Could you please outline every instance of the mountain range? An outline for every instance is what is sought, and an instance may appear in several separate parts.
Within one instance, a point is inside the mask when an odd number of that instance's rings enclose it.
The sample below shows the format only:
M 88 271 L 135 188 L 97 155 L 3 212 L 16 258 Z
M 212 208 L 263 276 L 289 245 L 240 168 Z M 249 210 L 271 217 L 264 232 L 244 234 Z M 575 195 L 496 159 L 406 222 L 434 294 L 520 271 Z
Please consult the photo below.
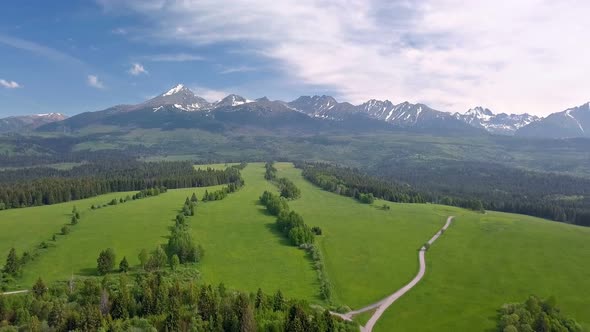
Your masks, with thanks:
M 66 115 L 59 113 L 49 113 L 45 114 L 40 114 L 8 117 L 0 119 L 0 133 L 30 131 L 35 129 L 45 124 L 46 124 L 67 119 Z
M 572 137 L 587 137 L 590 133 L 590 103 L 541 118 L 530 114 L 495 114 L 489 109 L 479 106 L 462 113 L 453 114 L 436 110 L 424 104 L 406 102 L 395 104 L 388 100 L 383 101 L 373 99 L 359 105 L 338 101 L 330 96 L 302 96 L 290 102 L 272 101 L 265 97 L 253 101 L 233 94 L 215 102 L 210 102 L 196 95 L 181 83 L 150 100 L 134 105 L 117 105 L 101 111 L 82 113 L 68 118 L 58 113 L 0 119 L 0 132 L 5 132 L 37 129 L 43 131 L 74 131 L 97 125 L 169 129 L 182 128 L 197 128 L 217 131 L 262 128 L 274 130 L 290 129 L 305 132 L 340 129 L 356 131 L 404 129 L 437 132 L 489 133 L 504 135 L 559 138 Z

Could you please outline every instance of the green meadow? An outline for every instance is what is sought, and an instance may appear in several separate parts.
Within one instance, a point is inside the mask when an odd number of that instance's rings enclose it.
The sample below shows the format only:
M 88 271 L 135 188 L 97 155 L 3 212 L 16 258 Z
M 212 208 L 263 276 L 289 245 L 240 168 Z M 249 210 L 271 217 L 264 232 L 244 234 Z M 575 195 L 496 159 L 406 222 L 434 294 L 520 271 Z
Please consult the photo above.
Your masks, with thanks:
M 72 207 L 77 206 L 83 219 L 91 205 L 104 204 L 114 198 L 124 197 L 127 193 L 113 193 L 87 199 L 52 205 L 17 209 L 13 209 L 0 211 L 0 256 L 5 257 L 12 246 L 21 254 L 26 250 L 30 251 L 39 245 L 43 241 L 49 242 L 53 234 L 59 233 L 62 226 L 70 223 Z
M 329 278 L 333 286 L 334 302 L 355 308 L 359 308 L 377 301 L 401 287 L 412 278 L 418 268 L 417 251 L 445 222 L 450 210 L 445 207 L 404 204 L 385 203 L 392 207 L 389 211 L 380 208 L 385 202 L 379 201 L 372 205 L 362 204 L 353 199 L 341 196 L 319 189 L 301 177 L 301 171 L 286 163 L 279 163 L 274 166 L 278 169 L 277 177 L 286 177 L 293 181 L 301 190 L 301 197 L 289 203 L 292 209 L 301 214 L 308 225 L 321 227 L 324 234 L 316 239 L 323 252 Z
M 484 215 L 469 213 L 457 216 L 454 223 L 427 253 L 427 272 L 420 284 L 388 309 L 375 327 L 375 331 L 491 331 L 496 327 L 496 312 L 504 303 L 523 302 L 530 295 L 534 294 L 544 298 L 555 296 L 558 306 L 567 315 L 574 318 L 588 330 L 590 326 L 590 267 L 587 262 L 590 257 L 590 228 L 568 225 L 526 216 L 493 212 L 489 212 Z
M 496 311 L 503 303 L 524 301 L 528 295 L 555 296 L 562 310 L 590 329 L 590 268 L 587 263 L 590 256 L 590 228 L 583 228 L 524 216 L 492 212 L 478 214 L 456 208 L 429 204 L 400 204 L 378 201 L 371 205 L 321 190 L 302 178 L 300 171 L 288 163 L 277 163 L 278 177 L 287 177 L 301 189 L 301 197 L 289 202 L 289 206 L 303 217 L 308 225 L 321 227 L 324 235 L 316 237 L 318 247 L 322 250 L 326 272 L 331 283 L 333 304 L 359 308 L 377 301 L 392 293 L 412 279 L 418 270 L 417 249 L 444 224 L 449 215 L 457 216 L 452 226 L 428 251 L 426 276 L 418 285 L 387 310 L 375 327 L 375 331 L 486 331 L 494 328 Z M 96 274 L 96 259 L 101 250 L 110 247 L 115 250 L 118 262 L 125 255 L 133 268 L 138 266 L 138 252 L 144 248 L 150 250 L 166 242 L 170 227 L 185 198 L 195 192 L 200 199 L 205 191 L 219 189 L 214 187 L 171 190 L 161 195 L 91 210 L 91 204 L 105 204 L 113 198 L 125 197 L 128 193 L 115 193 L 78 201 L 48 206 L 0 211 L 0 254 L 3 260 L 11 247 L 15 247 L 20 255 L 25 250 L 31 251 L 44 241 L 50 245 L 34 260 L 26 265 L 14 288 L 28 288 L 39 275 L 48 281 L 68 279 L 72 276 L 91 276 Z M 203 259 L 196 266 L 203 282 L 214 284 L 223 283 L 229 288 L 255 292 L 260 287 L 268 294 L 280 289 L 287 297 L 305 299 L 313 303 L 325 305 L 319 297 L 319 287 L 315 272 L 304 251 L 290 245 L 275 229 L 274 220 L 257 201 L 263 190 L 277 190 L 276 185 L 264 180 L 264 163 L 251 163 L 241 172 L 246 186 L 221 201 L 199 202 L 195 216 L 188 217 L 193 237 L 206 250 Z M 74 204 L 81 213 L 81 219 L 68 235 L 58 235 L 55 243 L 51 239 L 69 220 Z M 370 317 L 364 313 L 356 320 L 363 323 Z M 225 168 L 226 164 L 217 164 L 210 167 Z M 381 208 L 383 204 L 391 207 L 387 210 Z
M 206 188 L 175 189 L 155 197 L 150 197 L 93 210 L 89 209 L 92 204 L 107 203 L 113 198 L 125 197 L 128 193 L 119 193 L 104 195 L 92 199 L 63 204 L 25 209 L 3 211 L 0 215 L 0 224 L 4 222 L 7 213 L 26 213 L 34 209 L 43 214 L 42 220 L 52 223 L 53 227 L 30 232 L 31 225 L 27 225 L 27 221 L 37 221 L 33 218 L 23 218 L 19 228 L 22 232 L 13 231 L 13 236 L 18 239 L 36 238 L 28 241 L 32 243 L 21 250 L 37 245 L 41 238 L 49 244 L 49 248 L 43 249 L 39 257 L 26 265 L 23 269 L 22 277 L 19 281 L 21 287 L 28 287 L 40 276 L 49 281 L 61 280 L 70 276 L 90 276 L 96 274 L 96 260 L 101 250 L 108 248 L 114 248 L 118 261 L 126 256 L 132 266 L 139 264 L 138 254 L 141 249 L 153 250 L 156 246 L 167 242 L 168 229 L 174 222 L 174 218 L 186 197 L 196 193 L 201 196 Z M 50 241 L 51 236 L 59 231 L 63 225 L 69 222 L 73 205 L 76 205 L 81 215 L 80 223 L 70 226 L 71 232 L 67 235 L 57 235 L 56 242 Z M 44 211 L 56 211 L 54 215 L 47 215 Z M 19 255 L 23 253 L 19 249 Z

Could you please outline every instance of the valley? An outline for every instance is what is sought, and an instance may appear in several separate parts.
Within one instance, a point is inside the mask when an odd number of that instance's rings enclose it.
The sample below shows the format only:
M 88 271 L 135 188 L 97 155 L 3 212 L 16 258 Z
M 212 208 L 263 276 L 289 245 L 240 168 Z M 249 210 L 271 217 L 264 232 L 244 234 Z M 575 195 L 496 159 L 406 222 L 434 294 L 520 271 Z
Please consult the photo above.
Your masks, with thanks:
M 319 287 L 311 262 L 304 251 L 286 243 L 274 228 L 274 221 L 257 201 L 263 190 L 276 190 L 275 186 L 264 178 L 264 163 L 250 163 L 241 171 L 246 186 L 223 200 L 197 203 L 196 215 L 188 218 L 192 235 L 196 242 L 203 246 L 205 254 L 200 262 L 182 269 L 198 271 L 198 283 L 223 284 L 227 287 L 254 293 L 259 287 L 270 293 L 280 290 L 288 297 L 302 299 L 323 307 L 344 306 L 357 309 L 382 299 L 410 281 L 418 269 L 417 252 L 424 242 L 440 229 L 450 215 L 456 216 L 453 224 L 427 252 L 426 272 L 423 280 L 391 306 L 376 323 L 373 331 L 383 331 L 412 329 L 446 331 L 466 329 L 485 330 L 494 326 L 496 309 L 504 303 L 520 300 L 532 293 L 545 297 L 555 296 L 560 306 L 586 327 L 590 323 L 583 301 L 589 294 L 580 294 L 589 288 L 584 261 L 590 254 L 584 247 L 590 235 L 589 229 L 518 215 L 488 211 L 484 214 L 442 205 L 393 203 L 377 200 L 369 205 L 322 190 L 302 178 L 301 171 L 289 163 L 276 163 L 277 177 L 287 177 L 301 190 L 301 197 L 289 202 L 289 206 L 303 217 L 308 225 L 321 227 L 322 235 L 315 237 L 321 251 L 332 290 L 331 300 L 327 302 L 319 296 Z M 24 265 L 22 275 L 10 286 L 14 289 L 27 288 L 41 275 L 47 282 L 96 276 L 96 255 L 108 246 L 115 250 L 118 259 L 126 257 L 133 272 L 141 269 L 137 256 L 139 252 L 167 242 L 166 235 L 182 202 L 196 192 L 199 201 L 206 191 L 215 191 L 215 186 L 169 190 L 159 195 L 93 210 L 89 208 L 132 193 L 113 193 L 73 202 L 38 207 L 0 211 L 0 227 L 10 232 L 2 232 L 1 253 L 6 255 L 10 247 L 16 247 L 19 254 L 43 241 L 51 244 L 32 261 Z M 73 204 L 80 212 L 80 220 L 68 235 L 58 235 L 54 244 L 50 237 L 67 223 Z M 436 315 L 427 322 L 419 319 L 427 313 Z M 212 165 L 223 170 L 227 165 Z M 542 245 L 551 242 L 555 247 Z

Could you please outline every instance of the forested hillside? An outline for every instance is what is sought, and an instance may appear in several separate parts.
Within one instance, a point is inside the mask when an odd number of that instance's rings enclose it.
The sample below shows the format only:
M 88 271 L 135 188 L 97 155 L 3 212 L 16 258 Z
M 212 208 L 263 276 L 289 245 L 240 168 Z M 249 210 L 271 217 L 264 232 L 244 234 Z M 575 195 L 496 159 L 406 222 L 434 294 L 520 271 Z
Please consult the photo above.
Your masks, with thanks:
M 326 190 L 361 200 L 367 200 L 367 194 L 393 202 L 416 203 L 428 202 L 462 207 L 478 211 L 485 209 L 524 214 L 586 226 L 590 226 L 590 201 L 586 196 L 590 186 L 590 180 L 582 179 L 564 175 L 546 174 L 521 170 L 512 170 L 505 167 L 480 165 L 479 169 L 472 165 L 463 165 L 459 164 L 432 166 L 410 168 L 403 165 L 394 168 L 388 167 L 383 169 L 380 177 L 372 176 L 357 169 L 345 168 L 327 164 L 309 163 L 296 163 L 303 171 L 303 177 Z M 398 170 L 389 172 L 389 168 Z
M 241 182 L 239 169 L 235 167 L 230 167 L 224 170 L 206 169 L 194 169 L 192 162 L 150 162 L 146 163 L 130 160 L 120 160 L 107 163 L 96 163 L 83 165 L 69 170 L 58 170 L 51 168 L 37 168 L 14 170 L 8 170 L 0 172 L 0 209 L 52 204 L 91 197 L 110 192 L 139 190 L 156 187 L 177 188 L 212 186 L 222 184 Z

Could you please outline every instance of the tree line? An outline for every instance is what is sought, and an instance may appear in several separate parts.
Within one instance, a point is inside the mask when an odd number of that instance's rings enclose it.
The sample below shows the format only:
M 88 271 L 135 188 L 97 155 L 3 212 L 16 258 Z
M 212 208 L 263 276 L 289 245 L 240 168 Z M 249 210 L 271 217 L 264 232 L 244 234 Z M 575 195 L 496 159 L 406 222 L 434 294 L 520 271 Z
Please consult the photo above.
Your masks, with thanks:
M 4 266 L 0 273 L 0 290 L 6 288 L 15 278 L 19 277 L 25 265 L 39 257 L 44 252 L 54 246 L 58 239 L 58 235 L 65 236 L 71 233 L 71 227 L 77 225 L 81 219 L 81 215 L 77 207 L 74 205 L 71 212 L 68 223 L 62 226 L 58 234 L 53 233 L 51 240 L 43 241 L 30 251 L 24 251 L 21 257 L 19 257 L 14 247 L 10 249 Z M 91 210 L 97 209 L 111 205 L 115 205 L 129 201 L 158 195 L 167 191 L 165 187 L 159 188 L 151 188 L 140 191 L 133 195 L 118 199 L 114 199 L 109 202 L 102 205 L 92 205 Z M 99 274 L 104 274 L 114 269 L 114 251 L 110 248 L 100 253 L 98 261 L 99 261 L 98 268 Z M 128 266 L 126 257 L 120 264 Z M 196 200 L 196 195 L 192 195 Z
M 386 163 L 373 167 L 371 173 L 381 178 L 408 183 L 428 197 L 430 202 L 446 204 L 451 201 L 453 205 L 475 199 L 480 200 L 484 209 L 523 214 L 579 225 L 590 226 L 590 179 L 555 173 L 533 171 L 503 166 L 499 164 L 469 161 L 438 160 L 434 162 L 411 162 L 400 160 L 388 160 Z
M 422 203 L 431 202 L 460 207 L 482 212 L 485 208 L 480 200 L 471 198 L 466 199 L 460 198 L 447 198 L 437 199 L 437 197 L 427 192 L 420 192 L 415 190 L 408 185 L 392 181 L 384 180 L 364 173 L 359 170 L 322 163 L 297 162 L 295 166 L 302 169 L 302 174 L 305 179 L 325 190 L 333 192 L 337 194 L 354 198 L 362 203 L 371 204 L 378 198 L 393 202 L 408 203 Z
M 408 186 L 392 182 L 387 182 L 365 174 L 355 169 L 340 167 L 323 163 L 314 163 L 296 162 L 295 167 L 302 169 L 302 174 L 304 178 L 325 190 L 341 195 L 351 197 L 366 203 L 372 203 L 375 197 L 394 202 L 411 203 L 423 203 L 427 201 L 421 194 Z M 373 197 L 368 196 L 370 193 Z
M 72 280 L 47 287 L 41 278 L 37 281 L 28 295 L 0 296 L 0 319 L 5 329 L 36 331 L 46 330 L 57 331 L 216 331 L 241 332 L 268 331 L 303 332 L 350 332 L 359 330 L 356 325 L 332 316 L 328 310 L 318 310 L 301 301 L 285 299 L 281 291 L 268 295 L 260 289 L 254 294 L 229 290 L 222 284 L 215 287 L 197 282 L 179 272 L 149 272 L 136 274 L 132 279 L 125 272 L 116 277 L 106 276 L 102 279 L 88 278 L 80 281 Z
M 272 193 L 268 191 L 264 191 L 259 200 L 261 204 L 265 206 L 268 212 L 272 215 L 277 217 L 275 225 L 278 231 L 289 240 L 291 244 L 305 250 L 314 264 L 320 286 L 320 296 L 329 303 L 331 299 L 331 285 L 325 271 L 322 256 L 320 250 L 313 244 L 316 235 L 322 235 L 322 231 L 320 227 L 309 227 L 304 221 L 301 215 L 295 212 L 290 210 L 286 198 Z
M 498 331 L 508 332 L 543 331 L 583 332 L 583 327 L 573 319 L 566 316 L 557 308 L 555 299 L 551 298 L 544 300 L 535 296 L 531 296 L 523 303 L 515 303 L 505 304 L 500 308 L 498 318 Z
M 22 270 L 26 264 L 36 259 L 48 249 L 54 246 L 57 241 L 57 234 L 53 233 L 50 241 L 43 241 L 30 251 L 24 251 L 21 257 L 19 257 L 14 247 L 9 250 L 4 266 L 0 272 L 0 290 L 3 290 L 17 278 L 21 275 Z M 59 235 L 64 236 L 68 235 L 71 231 L 71 227 L 77 225 L 81 219 L 81 215 L 76 206 L 73 206 L 68 224 L 63 225 L 60 230 Z
M 305 223 L 300 215 L 294 211 L 290 211 L 289 207 L 285 198 L 272 193 L 268 191 L 264 191 L 259 200 L 262 205 L 264 205 L 269 213 L 277 217 L 276 224 L 278 230 L 295 246 L 299 246 L 303 244 L 312 244 L 314 241 L 314 234 L 309 226 Z
M 0 172 L 0 209 L 25 207 L 52 204 L 87 198 L 106 193 L 122 191 L 143 190 L 156 187 L 177 188 L 210 186 L 243 182 L 238 167 L 229 167 L 224 170 L 208 169 L 195 169 L 191 162 L 152 162 L 146 163 L 134 161 L 116 163 L 112 165 L 92 164 L 79 166 L 67 171 L 52 170 L 45 168 L 13 170 Z
M 104 207 L 117 205 L 131 201 L 160 195 L 162 193 L 167 193 L 167 187 L 157 187 L 155 188 L 151 188 L 142 190 L 137 193 L 132 195 L 128 195 L 124 198 L 122 197 L 118 199 L 114 198 L 107 203 L 101 205 L 99 204 L 91 204 L 91 210 L 99 209 Z
M 271 181 L 276 179 L 277 170 L 274 166 L 274 162 L 270 161 L 265 163 L 265 179 Z

